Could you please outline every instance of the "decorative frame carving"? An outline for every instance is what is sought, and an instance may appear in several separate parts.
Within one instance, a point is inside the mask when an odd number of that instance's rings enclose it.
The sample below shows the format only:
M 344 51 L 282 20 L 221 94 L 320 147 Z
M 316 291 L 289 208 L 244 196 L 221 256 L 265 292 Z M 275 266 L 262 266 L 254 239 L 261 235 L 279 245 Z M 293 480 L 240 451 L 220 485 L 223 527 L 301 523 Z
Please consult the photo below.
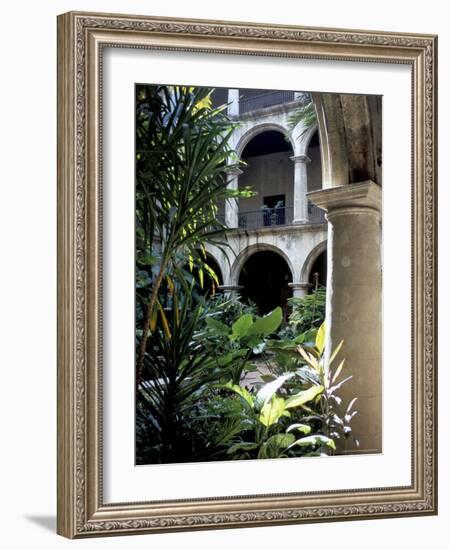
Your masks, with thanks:
M 58 17 L 58 533 L 71 538 L 112 534 L 127 534 L 213 528 L 221 528 L 437 514 L 436 368 L 436 291 L 436 226 L 436 119 L 437 37 L 428 35 L 313 28 L 245 23 L 69 12 Z M 413 138 L 413 180 L 412 209 L 414 223 L 412 240 L 413 308 L 414 327 L 412 341 L 413 372 L 412 397 L 412 485 L 404 487 L 333 491 L 310 493 L 217 498 L 162 502 L 106 504 L 102 500 L 101 385 L 101 165 L 101 52 L 105 45 L 112 47 L 150 48 L 321 59 L 409 64 L 412 68 Z

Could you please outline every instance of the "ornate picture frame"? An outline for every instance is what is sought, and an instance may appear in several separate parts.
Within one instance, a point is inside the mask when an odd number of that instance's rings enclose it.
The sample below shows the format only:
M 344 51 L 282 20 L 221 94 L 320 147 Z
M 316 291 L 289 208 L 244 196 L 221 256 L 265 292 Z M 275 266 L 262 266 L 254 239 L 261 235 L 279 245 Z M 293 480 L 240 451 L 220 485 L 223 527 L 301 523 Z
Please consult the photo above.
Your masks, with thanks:
M 136 16 L 71 12 L 58 16 L 58 512 L 57 529 L 59 534 L 71 538 L 112 535 L 288 524 L 296 523 L 430 515 L 437 513 L 437 229 L 437 36 L 410 34 Z M 154 500 L 150 493 L 146 502 L 105 502 L 103 496 L 103 397 L 102 310 L 103 306 L 102 227 L 102 55 L 106 47 L 264 56 L 318 60 L 407 65 L 411 69 L 412 125 L 411 159 L 412 311 L 406 313 L 412 318 L 411 382 L 411 485 L 401 486 L 236 496 L 219 496 L 200 499 Z

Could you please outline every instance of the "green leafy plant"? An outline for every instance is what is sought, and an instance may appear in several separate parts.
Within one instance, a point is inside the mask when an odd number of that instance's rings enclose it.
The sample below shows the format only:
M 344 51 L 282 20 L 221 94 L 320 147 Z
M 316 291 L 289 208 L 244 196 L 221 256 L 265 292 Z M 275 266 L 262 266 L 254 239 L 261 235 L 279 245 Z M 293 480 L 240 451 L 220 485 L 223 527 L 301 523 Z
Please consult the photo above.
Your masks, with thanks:
M 301 297 L 295 297 L 289 298 L 288 303 L 291 308 L 291 313 L 289 317 L 288 323 L 279 333 L 280 338 L 294 338 L 306 332 L 310 338 L 309 330 L 316 334 L 317 329 L 325 321 L 326 299 L 326 287 L 316 287 L 311 293 Z
M 290 373 L 276 378 L 271 382 L 263 385 L 256 394 L 251 394 L 244 386 L 228 383 L 225 387 L 237 396 L 241 405 L 240 416 L 243 429 L 226 452 L 232 459 L 265 458 L 280 458 L 307 454 L 307 450 L 318 445 L 326 445 L 332 448 L 336 447 L 330 438 L 320 434 L 311 434 L 312 428 L 308 423 L 293 421 L 295 410 L 318 397 L 322 392 L 324 388 L 318 385 L 314 385 L 290 395 L 281 393 L 284 383 L 294 375 Z
M 326 291 L 325 287 L 319 287 L 310 294 L 299 298 L 291 298 L 289 303 L 292 307 L 292 312 L 289 319 L 290 323 L 295 326 L 297 332 L 302 333 L 314 328 L 320 327 L 324 321 L 325 317 L 326 297 Z
M 314 347 L 299 345 L 298 351 L 304 360 L 306 366 L 301 369 L 301 375 L 304 380 L 308 380 L 314 384 L 318 384 L 324 388 L 314 407 L 308 408 L 309 415 L 304 419 L 309 422 L 315 422 L 319 425 L 319 429 L 322 434 L 330 438 L 338 445 L 343 445 L 345 439 L 352 437 L 351 421 L 358 412 L 353 408 L 358 398 L 353 398 L 346 407 L 338 393 L 342 386 L 351 380 L 353 376 L 348 376 L 342 379 L 340 378 L 343 372 L 345 362 L 344 358 L 335 366 L 336 359 L 343 345 L 343 340 L 333 351 L 327 361 L 326 359 L 325 350 L 326 326 L 323 322 L 317 333 Z M 355 443 L 358 444 L 357 440 L 354 438 Z
M 303 129 L 298 137 L 302 137 L 307 131 L 307 130 L 317 123 L 317 118 L 315 106 L 312 100 L 307 101 L 293 112 L 288 119 L 288 124 L 290 131 L 290 136 L 292 136 L 293 131 L 296 126 L 300 123 L 302 123 Z
M 189 291 L 184 266 L 189 264 L 191 271 L 195 265 L 200 280 L 205 276 L 216 277 L 206 261 L 205 242 L 211 243 L 222 249 L 227 246 L 224 236 L 225 226 L 217 220 L 219 200 L 252 194 L 249 189 L 231 190 L 227 188 L 226 174 L 240 162 L 228 143 L 235 125 L 226 115 L 224 107 L 213 108 L 210 100 L 211 88 L 145 85 L 137 88 L 136 130 L 137 136 L 136 193 L 136 221 L 138 309 L 137 318 L 141 325 L 136 364 L 136 382 L 140 381 L 150 330 L 151 321 L 154 316 L 167 276 L 185 286 L 185 292 Z
M 152 334 L 152 344 L 145 355 L 144 370 L 142 379 L 137 389 L 137 463 L 179 462 L 207 459 L 206 446 L 202 434 L 198 434 L 192 421 L 197 417 L 198 408 L 202 402 L 210 397 L 210 388 L 216 384 L 226 382 L 231 376 L 229 370 L 233 362 L 239 359 L 247 351 L 236 349 L 219 356 L 211 349 L 204 348 L 194 335 L 203 322 L 204 304 L 201 303 L 192 308 L 192 300 L 189 294 L 182 296 L 179 301 L 175 292 L 173 311 L 168 316 L 160 306 Z
M 217 353 L 224 352 L 231 350 L 240 350 L 244 352 L 239 360 L 235 360 L 231 368 L 232 380 L 233 384 L 239 384 L 242 377 L 242 373 L 251 369 L 248 363 L 250 356 L 263 354 L 266 344 L 266 339 L 278 330 L 282 321 L 282 311 L 279 306 L 265 316 L 261 317 L 254 316 L 251 312 L 245 313 L 229 325 L 220 320 L 213 314 L 208 315 L 205 319 L 206 327 L 196 336 L 203 341 L 203 345 L 207 345 Z
M 246 314 L 250 314 L 254 316 L 256 313 L 256 304 L 243 302 L 239 294 L 235 292 L 227 293 L 217 293 L 209 298 L 205 304 L 205 314 L 209 317 L 216 319 L 229 326 L 231 325 L 241 317 Z

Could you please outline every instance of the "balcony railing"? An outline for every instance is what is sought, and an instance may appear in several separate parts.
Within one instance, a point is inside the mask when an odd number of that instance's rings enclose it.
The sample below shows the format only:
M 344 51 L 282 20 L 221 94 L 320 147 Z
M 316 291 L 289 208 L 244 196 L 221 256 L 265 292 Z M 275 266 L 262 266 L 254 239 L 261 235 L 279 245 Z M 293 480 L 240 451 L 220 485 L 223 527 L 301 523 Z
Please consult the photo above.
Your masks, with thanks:
M 293 223 L 294 216 L 293 207 L 281 207 L 279 208 L 269 208 L 250 211 L 239 211 L 238 218 L 239 229 L 258 229 L 264 227 L 290 225 Z M 326 222 L 324 211 L 316 206 L 308 203 L 308 224 L 318 225 Z M 221 223 L 225 224 L 225 217 L 224 213 L 220 213 L 217 218 Z
M 289 102 L 295 100 L 295 92 L 291 91 L 273 91 L 245 98 L 246 97 L 241 98 L 239 102 L 239 112 L 242 114 L 264 108 Z
M 293 207 L 281 207 L 277 208 L 267 208 L 254 211 L 239 212 L 239 228 L 244 229 L 253 229 L 272 226 L 288 225 L 292 223 L 293 219 Z

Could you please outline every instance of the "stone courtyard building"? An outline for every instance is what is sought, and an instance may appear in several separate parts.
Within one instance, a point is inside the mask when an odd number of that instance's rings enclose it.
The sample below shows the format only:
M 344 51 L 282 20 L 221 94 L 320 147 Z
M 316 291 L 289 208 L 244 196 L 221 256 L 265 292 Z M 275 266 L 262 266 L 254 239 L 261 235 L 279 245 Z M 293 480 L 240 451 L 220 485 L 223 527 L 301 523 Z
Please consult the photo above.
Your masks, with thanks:
M 232 135 L 230 145 L 245 164 L 242 169 L 229 174 L 229 187 L 249 186 L 257 193 L 253 197 L 227 201 L 222 207 L 221 214 L 230 230 L 227 235 L 230 248 L 227 260 L 221 252 L 210 247 L 209 252 L 219 268 L 221 287 L 224 291 L 238 290 L 244 298 L 253 299 L 262 314 L 281 304 L 287 315 L 286 301 L 289 296 L 302 296 L 307 293 L 315 272 L 320 272 L 320 283 L 325 284 L 327 225 L 323 211 L 309 202 L 306 195 L 310 191 L 321 189 L 322 173 L 318 131 L 316 123 L 305 131 L 301 123 L 292 128 L 289 120 L 310 98 L 308 94 L 282 91 L 231 90 L 224 100 L 229 103 L 228 112 L 239 125 Z
M 358 413 L 352 425 L 360 443 L 359 452 L 380 452 L 382 448 L 382 391 L 381 251 L 381 97 L 375 96 L 330 94 L 261 90 L 217 89 L 214 99 L 218 104 L 228 103 L 228 113 L 238 124 L 230 144 L 244 164 L 242 169 L 229 174 L 228 187 L 250 186 L 258 194 L 249 198 L 227 200 L 220 212 L 229 228 L 227 236 L 231 251 L 227 257 L 212 245 L 208 249 L 210 261 L 217 273 L 223 292 L 239 291 L 243 298 L 254 300 L 262 314 L 281 304 L 287 317 L 287 299 L 291 296 L 303 296 L 317 280 L 327 287 L 326 322 L 328 327 L 326 348 L 331 351 L 343 339 L 347 374 L 354 377 L 342 390 L 358 397 Z M 315 124 L 305 127 L 301 121 L 292 127 L 291 122 L 293 114 L 312 99 L 317 115 Z

